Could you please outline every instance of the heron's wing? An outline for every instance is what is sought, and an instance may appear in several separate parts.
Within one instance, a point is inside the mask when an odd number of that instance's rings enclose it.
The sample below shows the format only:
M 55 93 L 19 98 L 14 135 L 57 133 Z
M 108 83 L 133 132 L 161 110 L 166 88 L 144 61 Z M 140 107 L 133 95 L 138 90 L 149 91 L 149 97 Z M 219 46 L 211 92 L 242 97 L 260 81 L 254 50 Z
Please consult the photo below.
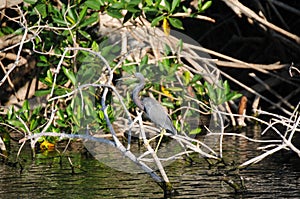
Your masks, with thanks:
M 169 116 L 165 111 L 161 104 L 159 102 L 152 98 L 151 98 L 148 97 L 143 99 L 144 110 L 148 118 L 154 123 L 160 127 L 165 129 L 173 133 L 173 134 L 177 134 L 177 132 Z

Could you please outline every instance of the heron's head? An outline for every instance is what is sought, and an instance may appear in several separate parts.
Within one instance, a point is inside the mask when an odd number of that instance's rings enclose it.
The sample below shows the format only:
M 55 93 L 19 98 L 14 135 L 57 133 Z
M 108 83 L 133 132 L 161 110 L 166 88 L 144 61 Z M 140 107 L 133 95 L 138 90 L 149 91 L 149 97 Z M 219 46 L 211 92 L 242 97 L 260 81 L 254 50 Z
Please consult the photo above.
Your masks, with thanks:
M 145 81 L 145 79 L 142 73 L 136 72 L 138 73 L 136 73 L 133 75 L 141 81 Z

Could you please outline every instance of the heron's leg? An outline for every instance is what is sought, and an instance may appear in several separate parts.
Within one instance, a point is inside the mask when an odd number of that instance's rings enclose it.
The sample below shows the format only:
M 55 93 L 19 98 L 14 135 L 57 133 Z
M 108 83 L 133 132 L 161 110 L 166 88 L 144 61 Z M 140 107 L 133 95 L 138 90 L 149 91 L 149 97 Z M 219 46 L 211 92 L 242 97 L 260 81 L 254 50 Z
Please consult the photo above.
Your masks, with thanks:
M 163 137 L 166 132 L 166 130 L 164 129 L 162 129 L 160 134 L 160 138 L 156 147 L 155 152 L 156 154 L 158 150 L 158 149 Z
M 161 133 L 153 137 L 148 140 L 148 144 L 153 140 L 157 138 L 157 137 L 161 137 L 160 138 L 156 147 L 155 152 L 156 153 L 158 149 L 164 135 L 166 131 L 167 130 L 163 129 L 159 132 Z
M 161 132 L 160 134 L 156 135 L 148 140 L 148 144 L 149 143 L 153 140 L 160 136 L 161 136 Z

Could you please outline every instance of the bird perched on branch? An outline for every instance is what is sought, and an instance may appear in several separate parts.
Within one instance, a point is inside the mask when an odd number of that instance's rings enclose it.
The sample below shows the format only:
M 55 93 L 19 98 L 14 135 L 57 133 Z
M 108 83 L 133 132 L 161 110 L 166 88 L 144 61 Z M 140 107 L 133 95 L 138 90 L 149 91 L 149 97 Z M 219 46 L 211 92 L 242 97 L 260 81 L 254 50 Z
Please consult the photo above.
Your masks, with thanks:
M 139 84 L 135 87 L 132 93 L 132 98 L 134 102 L 139 108 L 140 109 L 145 112 L 146 116 L 156 125 L 161 128 L 165 129 L 166 131 L 175 135 L 177 134 L 177 131 L 174 126 L 171 119 L 162 106 L 158 101 L 152 98 L 148 97 L 146 97 L 141 100 L 139 97 L 139 92 L 144 88 L 145 84 L 145 80 L 144 76 L 140 73 L 135 73 L 135 77 L 139 80 Z

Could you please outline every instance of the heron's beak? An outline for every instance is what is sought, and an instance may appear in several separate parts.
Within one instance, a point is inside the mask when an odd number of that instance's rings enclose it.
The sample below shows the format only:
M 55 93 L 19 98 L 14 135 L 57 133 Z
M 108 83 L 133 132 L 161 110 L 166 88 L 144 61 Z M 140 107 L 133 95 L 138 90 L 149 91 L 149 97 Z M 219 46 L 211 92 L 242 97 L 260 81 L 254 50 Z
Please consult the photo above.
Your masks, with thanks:
M 118 79 L 115 81 L 122 81 L 130 79 L 134 76 L 131 75 L 127 75 L 129 76 L 125 76 Z
M 124 83 L 129 85 L 134 83 L 135 81 L 136 83 L 136 78 L 132 75 L 128 75 L 124 76 L 116 80 L 118 82 L 124 84 Z

